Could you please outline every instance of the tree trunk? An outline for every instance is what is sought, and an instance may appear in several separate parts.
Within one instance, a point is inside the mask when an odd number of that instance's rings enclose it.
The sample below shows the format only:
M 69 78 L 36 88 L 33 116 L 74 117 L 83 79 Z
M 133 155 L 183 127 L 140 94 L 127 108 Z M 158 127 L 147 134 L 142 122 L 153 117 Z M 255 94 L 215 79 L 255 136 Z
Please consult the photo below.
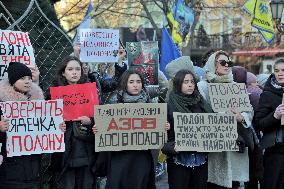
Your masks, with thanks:
M 191 50 L 193 46 L 194 38 L 194 31 L 199 20 L 200 13 L 200 9 L 199 8 L 201 7 L 196 7 L 197 3 L 199 3 L 199 0 L 193 0 L 192 2 L 187 5 L 192 8 L 194 11 L 194 21 L 192 27 L 191 25 L 190 34 L 190 40 L 186 47 L 182 49 L 183 55 L 187 55 L 190 56 L 191 54 Z

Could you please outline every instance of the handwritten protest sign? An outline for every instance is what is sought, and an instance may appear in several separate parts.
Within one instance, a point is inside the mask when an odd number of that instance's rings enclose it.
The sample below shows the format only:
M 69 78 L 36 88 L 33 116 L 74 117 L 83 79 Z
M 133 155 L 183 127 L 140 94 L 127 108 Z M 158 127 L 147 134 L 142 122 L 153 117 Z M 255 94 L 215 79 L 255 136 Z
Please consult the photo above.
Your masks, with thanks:
M 79 32 L 79 36 L 81 45 L 80 56 L 80 60 L 83 62 L 117 62 L 118 60 L 119 38 L 119 30 L 105 29 L 80 29 Z
M 133 150 L 156 149 L 161 148 L 165 142 L 167 138 L 165 129 L 166 117 L 166 104 L 148 103 L 135 103 L 131 104 L 113 104 L 109 105 L 95 106 L 96 124 L 98 132 L 95 136 L 95 142 L 96 146 L 95 149 L 97 152 L 102 151 L 110 151 Z
M 208 85 L 209 91 L 209 95 L 212 108 L 214 112 L 224 112 L 228 111 L 233 108 L 238 111 L 240 112 L 245 111 L 252 111 L 252 107 L 250 103 L 249 97 L 244 83 L 209 83 Z
M 96 87 L 96 83 L 84 83 L 86 84 L 66 85 L 68 86 L 52 87 L 50 89 L 51 99 L 63 99 L 64 115 L 63 113 L 64 121 L 77 119 L 78 117 L 83 116 L 93 117 L 94 115 L 94 108 L 93 110 L 94 105 L 98 105 L 99 103 L 97 91 Z
M 40 100 L 34 101 L 13 101 L 1 102 L 1 109 L 3 110 L 3 114 L 4 118 L 9 120 L 9 129 L 7 133 L 7 144 L 6 148 L 8 157 L 36 154 L 46 153 L 61 152 L 65 152 L 64 133 L 59 129 L 59 125 L 63 122 L 63 100 L 54 100 L 48 101 Z
M 159 61 L 158 46 L 158 42 L 154 41 L 144 41 L 142 42 L 127 42 L 126 45 L 128 61 L 129 66 L 134 69 L 138 70 L 144 77 L 147 84 L 150 85 L 157 85 L 158 83 L 158 67 Z
M 19 31 L 4 30 L 0 30 L 0 80 L 1 80 L 8 77 L 7 70 L 10 62 L 19 62 L 27 65 L 28 66 L 34 67 L 35 65 L 35 60 L 32 46 L 29 38 L 28 33 Z
M 175 126 L 174 124 L 176 147 L 177 151 L 188 151 L 209 152 L 232 151 L 238 151 L 238 147 L 236 141 L 238 136 L 237 129 L 237 123 L 236 118 L 232 115 L 212 113 L 204 113 L 200 114 L 196 113 L 183 113 L 173 112 Z

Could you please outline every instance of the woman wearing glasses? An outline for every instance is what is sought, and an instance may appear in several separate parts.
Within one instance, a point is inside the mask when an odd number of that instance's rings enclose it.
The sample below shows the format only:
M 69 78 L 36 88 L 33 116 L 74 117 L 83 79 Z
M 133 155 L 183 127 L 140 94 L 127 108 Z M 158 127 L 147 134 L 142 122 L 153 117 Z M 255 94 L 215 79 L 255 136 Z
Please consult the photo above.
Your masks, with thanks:
M 247 150 L 244 150 L 244 153 L 232 152 L 216 152 L 208 154 L 208 188 L 210 189 L 233 188 L 232 184 L 234 180 L 235 181 L 244 182 L 248 181 L 249 177 L 249 173 L 248 156 Z M 207 61 L 203 69 L 205 70 L 206 76 L 206 80 L 203 80 L 198 83 L 198 86 L 200 93 L 207 101 L 210 104 L 208 88 L 208 83 L 233 83 L 233 79 L 232 68 L 233 64 L 230 59 L 228 53 L 224 51 L 217 51 L 210 56 Z M 249 124 L 244 122 L 244 117 L 247 116 L 248 120 L 251 118 L 251 115 L 246 113 L 241 113 L 231 109 L 231 113 L 235 115 L 237 119 L 238 123 Z

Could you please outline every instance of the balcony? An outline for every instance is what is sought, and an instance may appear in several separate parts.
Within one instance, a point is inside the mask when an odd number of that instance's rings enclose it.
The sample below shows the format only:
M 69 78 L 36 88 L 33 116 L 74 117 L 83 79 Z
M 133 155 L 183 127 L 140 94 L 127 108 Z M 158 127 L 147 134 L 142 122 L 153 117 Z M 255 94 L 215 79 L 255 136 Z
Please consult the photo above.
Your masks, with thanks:
M 202 36 L 196 36 L 193 38 L 193 42 L 192 51 L 198 51 L 200 50 L 204 52 L 204 49 L 225 49 L 228 51 L 232 51 L 236 49 L 245 49 L 256 48 L 277 47 L 284 47 L 284 40 L 280 41 L 281 42 L 277 44 L 275 39 L 271 44 L 267 45 L 265 42 L 262 38 L 261 34 L 258 32 L 246 32 L 248 33 L 232 34 L 218 34 Z M 284 37 L 283 35 L 282 38 Z

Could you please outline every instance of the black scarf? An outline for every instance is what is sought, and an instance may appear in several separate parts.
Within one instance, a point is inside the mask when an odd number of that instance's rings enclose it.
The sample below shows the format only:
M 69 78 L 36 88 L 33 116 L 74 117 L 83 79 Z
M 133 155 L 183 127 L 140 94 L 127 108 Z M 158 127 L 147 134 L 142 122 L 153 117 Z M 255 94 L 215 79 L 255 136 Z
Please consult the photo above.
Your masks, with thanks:
M 193 94 L 189 95 L 187 95 L 173 91 L 170 93 L 169 98 L 169 104 L 173 104 L 176 109 L 176 111 L 183 113 L 191 113 L 192 111 L 192 107 L 198 104 L 203 110 L 207 113 L 213 112 L 209 105 L 206 102 L 202 97 L 198 91 L 199 90 L 194 90 Z
M 282 89 L 283 92 L 284 90 L 284 85 L 279 83 L 278 82 L 276 79 L 275 75 L 273 74 L 271 78 L 271 85 L 277 89 Z

